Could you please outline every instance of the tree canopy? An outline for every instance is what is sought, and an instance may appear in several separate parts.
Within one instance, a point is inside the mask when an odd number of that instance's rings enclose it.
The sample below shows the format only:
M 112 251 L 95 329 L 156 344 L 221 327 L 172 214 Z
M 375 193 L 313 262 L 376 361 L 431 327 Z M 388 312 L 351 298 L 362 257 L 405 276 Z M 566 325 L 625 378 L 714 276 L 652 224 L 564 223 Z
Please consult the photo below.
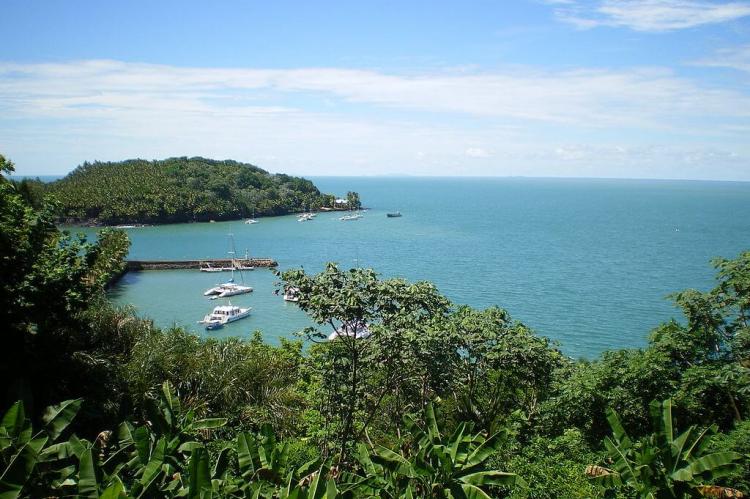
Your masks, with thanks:
M 254 165 L 228 160 L 221 161 L 197 157 L 178 157 L 154 161 L 136 159 L 119 162 L 104 162 L 84 163 L 62 179 L 47 185 L 47 191 L 53 195 L 59 204 L 57 212 L 59 217 L 69 222 L 109 224 L 132 223 L 161 223 L 237 219 L 241 217 L 288 214 L 332 205 L 334 196 L 321 194 L 311 181 L 283 174 L 272 174 Z

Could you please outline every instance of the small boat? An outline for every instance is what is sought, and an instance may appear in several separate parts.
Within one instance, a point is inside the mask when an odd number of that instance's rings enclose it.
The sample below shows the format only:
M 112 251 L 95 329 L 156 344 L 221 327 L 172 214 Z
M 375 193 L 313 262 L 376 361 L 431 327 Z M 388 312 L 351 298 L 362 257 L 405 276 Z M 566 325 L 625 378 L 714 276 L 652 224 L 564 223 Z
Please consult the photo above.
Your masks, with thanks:
M 402 215 L 399 210 L 395 212 L 391 212 L 387 213 L 387 217 L 389 218 L 393 218 L 402 217 Z
M 283 297 L 284 301 L 295 302 L 299 302 L 299 289 L 296 287 L 290 287 L 285 290 Z
M 223 298 L 252 292 L 253 288 L 249 286 L 238 284 L 230 280 L 230 281 L 216 286 L 205 291 L 203 296 L 207 296 L 211 299 Z
M 354 213 L 356 214 L 342 216 L 340 219 L 342 221 L 348 221 L 361 219 L 364 216 L 358 213 Z
M 221 272 L 225 270 L 229 270 L 231 269 L 226 269 L 222 267 L 215 267 L 211 266 L 210 262 L 201 262 L 200 265 L 200 271 L 203 272 Z
M 353 321 L 351 322 L 346 322 L 332 333 L 328 336 L 328 340 L 332 341 L 342 337 L 353 337 L 356 339 L 365 339 L 372 335 L 367 324 L 361 321 Z
M 257 224 L 258 222 L 255 218 L 255 212 L 253 209 L 253 214 L 252 218 L 245 220 L 244 224 Z
M 216 306 L 211 313 L 206 315 L 202 321 L 197 322 L 201 324 L 205 324 L 206 329 L 212 330 L 220 328 L 227 324 L 250 316 L 251 308 L 241 308 L 237 306 L 233 306 L 230 302 L 228 305 L 224 305 Z
M 298 216 L 298 222 L 301 222 L 310 221 L 313 219 L 314 215 L 311 213 L 303 213 Z

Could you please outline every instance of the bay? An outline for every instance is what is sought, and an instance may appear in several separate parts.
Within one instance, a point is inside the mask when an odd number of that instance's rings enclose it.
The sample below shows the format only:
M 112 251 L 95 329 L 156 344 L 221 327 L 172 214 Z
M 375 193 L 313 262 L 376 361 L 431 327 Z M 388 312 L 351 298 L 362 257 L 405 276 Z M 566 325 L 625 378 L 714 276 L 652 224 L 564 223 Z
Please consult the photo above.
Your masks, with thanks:
M 294 216 L 263 218 L 256 225 L 245 225 L 242 221 L 158 226 L 130 229 L 132 259 L 192 259 L 225 257 L 228 233 L 233 233 L 238 252 L 276 259 L 282 269 L 302 267 L 309 272 L 321 271 L 327 261 L 337 262 L 343 267 L 372 267 L 386 277 L 433 281 L 451 301 L 479 308 L 499 305 L 540 334 L 558 341 L 566 355 L 591 358 L 608 349 L 645 346 L 650 329 L 680 313 L 665 296 L 685 288 L 711 289 L 715 273 L 708 261 L 716 256 L 733 257 L 750 248 L 750 183 L 723 182 L 582 179 L 353 177 L 312 177 L 319 189 L 342 196 L 349 190 L 358 191 L 368 210 L 360 221 L 341 222 L 338 213 L 320 214 L 314 221 L 299 223 Z M 254 308 L 252 317 L 217 331 L 205 332 L 195 323 L 217 303 L 206 300 L 201 292 L 221 278 L 196 271 L 154 271 L 127 274 L 110 293 L 115 302 L 134 306 L 137 312 L 163 327 L 182 325 L 204 336 L 248 336 L 258 329 L 273 343 L 311 324 L 305 314 L 273 293 L 278 281 L 270 271 L 258 269 L 242 275 L 255 290 L 252 294 L 235 297 L 233 303 Z M 386 211 L 401 210 L 402 218 L 386 218 Z

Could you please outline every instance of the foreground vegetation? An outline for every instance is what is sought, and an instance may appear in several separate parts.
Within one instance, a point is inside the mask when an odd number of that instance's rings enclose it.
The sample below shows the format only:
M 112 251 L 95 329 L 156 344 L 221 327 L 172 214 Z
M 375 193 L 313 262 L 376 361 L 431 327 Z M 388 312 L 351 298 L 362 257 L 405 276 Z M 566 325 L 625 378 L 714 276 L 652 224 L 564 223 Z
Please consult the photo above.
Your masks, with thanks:
M 58 202 L 58 215 L 67 222 L 103 224 L 144 223 L 166 223 L 234 219 L 253 216 L 280 215 L 334 206 L 334 195 L 321 194 L 310 180 L 281 174 L 270 174 L 258 167 L 230 160 L 220 161 L 197 157 L 191 158 L 182 157 L 156 161 L 136 160 L 84 163 L 64 178 L 47 185 L 26 181 L 22 188 L 32 194 L 53 193 Z M 359 203 L 355 192 L 348 196 Z
M 709 292 L 683 291 L 672 296 L 684 311 L 685 322 L 670 321 L 653 330 L 646 348 L 606 352 L 594 361 L 574 361 L 500 308 L 481 310 L 451 304 L 431 283 L 381 279 L 372 269 L 343 270 L 332 264 L 315 276 L 296 269 L 281 274 L 285 285 L 300 288 L 300 306 L 319 325 L 303 332 L 304 339 L 269 346 L 258 333 L 252 339 L 204 340 L 180 329 L 162 330 L 107 302 L 102 291 L 110 275 L 120 271 L 129 243 L 121 231 L 104 231 L 94 245 L 55 229 L 53 207 L 0 178 L 0 289 L 5 339 L 0 366 L 3 383 L 0 435 L 0 496 L 5 497 L 525 497 L 739 497 L 750 490 L 750 251 L 733 260 L 716 260 L 717 286 Z M 341 326 L 367 333 L 365 340 L 343 335 L 333 342 L 324 339 Z M 13 168 L 0 156 L 0 170 Z

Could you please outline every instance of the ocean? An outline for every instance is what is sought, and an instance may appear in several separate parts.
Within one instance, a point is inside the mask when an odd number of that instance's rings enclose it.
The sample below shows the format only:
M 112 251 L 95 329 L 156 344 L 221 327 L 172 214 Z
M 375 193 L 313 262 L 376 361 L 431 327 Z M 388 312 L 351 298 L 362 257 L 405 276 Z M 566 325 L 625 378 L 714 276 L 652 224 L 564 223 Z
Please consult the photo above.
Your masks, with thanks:
M 604 350 L 645 346 L 650 331 L 661 322 L 683 316 L 666 296 L 683 288 L 711 289 L 715 274 L 708 260 L 718 256 L 732 258 L 750 247 L 750 183 L 724 182 L 580 179 L 369 177 L 321 177 L 312 179 L 322 191 L 344 196 L 348 190 L 357 191 L 368 210 L 360 220 L 341 222 L 338 213 L 320 214 L 314 221 L 301 223 L 294 216 L 261 218 L 258 224 L 246 225 L 242 221 L 158 226 L 130 229 L 132 259 L 193 259 L 226 257 L 228 234 L 232 233 L 239 253 L 276 259 L 281 269 L 302 267 L 309 272 L 318 272 L 331 260 L 344 267 L 372 267 L 383 276 L 432 281 L 452 302 L 480 308 L 498 305 L 537 332 L 558 342 L 563 352 L 574 357 L 594 358 Z M 115 302 L 134 306 L 136 312 L 165 327 L 181 325 L 208 337 L 247 336 L 259 329 L 268 341 L 277 342 L 311 324 L 305 314 L 273 293 L 279 283 L 272 271 L 257 269 L 242 276 L 256 291 L 234 298 L 233 303 L 254 308 L 252 317 L 207 333 L 196 323 L 217 304 L 201 296 L 204 289 L 225 278 L 192 270 L 128 273 L 110 293 Z M 402 211 L 402 218 L 386 218 L 387 211 Z

